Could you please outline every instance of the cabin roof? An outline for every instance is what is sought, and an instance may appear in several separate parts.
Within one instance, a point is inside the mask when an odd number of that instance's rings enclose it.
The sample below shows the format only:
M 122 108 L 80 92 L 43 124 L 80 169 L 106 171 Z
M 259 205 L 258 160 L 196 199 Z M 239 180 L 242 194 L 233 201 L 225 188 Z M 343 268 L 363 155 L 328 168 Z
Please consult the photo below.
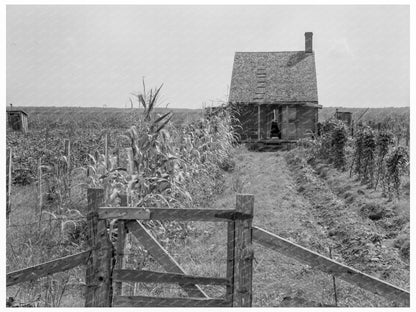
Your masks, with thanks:
M 282 102 L 318 102 L 316 71 L 314 53 L 302 51 L 292 51 L 288 52 L 235 52 L 229 99 L 230 103 L 264 103 L 270 104 Z
M 7 113 L 11 113 L 12 112 L 17 113 L 15 112 L 22 113 L 27 116 L 29 115 L 24 111 L 20 109 L 13 109 L 11 110 L 7 110 Z

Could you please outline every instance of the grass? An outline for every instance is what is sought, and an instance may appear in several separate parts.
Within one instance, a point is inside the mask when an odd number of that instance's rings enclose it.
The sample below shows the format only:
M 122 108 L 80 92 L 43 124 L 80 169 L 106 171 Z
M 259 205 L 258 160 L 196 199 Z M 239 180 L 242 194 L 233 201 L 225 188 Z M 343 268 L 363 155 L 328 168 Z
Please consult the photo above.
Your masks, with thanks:
M 18 187 L 13 187 L 12 200 L 12 210 L 10 224 L 7 229 L 6 249 L 7 261 L 7 272 L 13 271 L 28 267 L 57 258 L 76 253 L 81 248 L 70 243 L 61 228 L 62 222 L 44 215 L 42 220 L 39 219 L 38 194 L 36 184 Z M 85 274 L 83 268 L 76 268 L 71 270 L 40 279 L 36 282 L 26 282 L 7 288 L 6 296 L 15 298 L 17 304 L 24 306 L 80 306 L 79 297 L 83 294 L 82 278 Z
M 254 224 L 326 256 L 329 256 L 329 247 L 332 247 L 334 259 L 343 263 L 350 264 L 336 246 L 336 241 L 328 233 L 336 228 L 336 223 L 331 227 L 326 221 L 325 217 L 317 213 L 310 197 L 306 193 L 312 188 L 303 181 L 304 191 L 300 193 L 297 191 L 301 182 L 300 176 L 302 172 L 297 173 L 293 167 L 287 165 L 285 159 L 289 152 L 269 153 L 261 153 L 249 152 L 243 148 L 236 151 L 236 170 L 226 175 L 225 188 L 211 205 L 220 208 L 232 208 L 235 204 L 235 190 L 241 190 L 255 195 L 255 215 Z M 275 307 L 289 305 L 293 306 L 334 305 L 334 291 L 332 283 L 332 276 L 321 272 L 301 263 L 255 244 L 255 255 L 253 279 L 253 307 Z M 209 276 L 224 276 L 225 272 L 224 258 L 225 234 L 220 225 L 206 224 L 197 225 L 198 231 L 184 242 L 184 248 L 173 248 L 180 264 L 189 272 Z M 338 300 L 338 305 L 344 307 L 376 307 L 397 305 L 388 300 L 363 290 L 356 286 L 336 279 Z M 402 282 L 408 278 L 408 270 L 401 268 L 391 272 L 391 277 L 382 276 L 381 271 L 373 271 L 376 267 L 370 261 L 358 267 L 370 274 L 403 287 L 408 287 Z M 315 193 L 328 198 L 326 207 L 322 204 L 322 213 L 327 213 L 329 209 L 336 209 L 332 204 L 340 199 L 337 195 L 329 194 L 328 185 L 322 183 L 321 179 L 316 175 L 316 180 L 312 185 Z M 361 216 L 352 214 L 344 220 L 345 225 L 363 222 Z M 396 253 L 394 252 L 389 256 L 383 255 L 379 261 L 381 267 L 393 259 Z M 208 289 L 209 295 L 216 296 L 222 292 Z M 347 233 L 349 239 L 354 240 L 353 233 Z M 327 177 L 332 177 L 333 172 L 329 169 Z M 352 266 L 357 268 L 357 262 Z M 315 174 L 311 167 L 311 174 Z M 339 220 L 333 217 L 333 221 Z

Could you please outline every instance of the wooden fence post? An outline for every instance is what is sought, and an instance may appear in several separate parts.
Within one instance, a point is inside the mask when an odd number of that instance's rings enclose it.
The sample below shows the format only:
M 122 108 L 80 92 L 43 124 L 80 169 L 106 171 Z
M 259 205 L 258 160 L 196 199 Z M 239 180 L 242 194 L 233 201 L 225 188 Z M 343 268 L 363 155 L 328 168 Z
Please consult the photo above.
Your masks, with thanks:
M 108 130 L 105 135 L 105 164 L 106 170 L 109 170 L 110 166 L 109 157 L 109 137 Z
M 66 169 L 67 173 L 70 172 L 71 162 L 70 160 L 71 156 L 71 144 L 69 139 L 65 139 L 64 142 L 64 153 L 67 158 L 67 167 Z
M 66 157 L 66 165 L 64 178 L 65 194 L 68 198 L 71 196 L 70 180 L 71 166 L 71 143 L 69 139 L 65 139 L 64 142 L 64 153 Z
M 410 124 L 408 124 L 406 130 L 406 144 L 407 148 L 409 146 L 410 136 Z
M 112 245 L 107 232 L 106 220 L 98 220 L 98 208 L 104 205 L 105 199 L 104 190 L 96 188 L 89 188 L 87 192 L 88 198 L 88 213 L 87 218 L 88 234 L 88 239 L 89 245 L 92 250 L 90 259 L 88 261 L 86 273 L 86 283 L 87 287 L 85 307 L 110 307 L 112 302 L 112 280 L 111 276 L 112 268 Z
M 10 222 L 11 204 L 11 198 L 12 178 L 12 148 L 8 149 L 7 148 L 6 157 L 6 194 L 7 199 L 6 204 L 6 217 L 7 222 L 8 226 Z
M 235 260 L 235 256 L 234 252 L 235 248 L 235 221 L 231 221 L 227 222 L 227 261 L 226 278 L 230 280 L 230 284 L 226 286 L 226 300 L 230 302 L 233 302 L 234 285 L 234 276 Z
M 125 268 L 125 264 L 126 260 L 125 256 L 126 244 L 126 238 L 127 232 L 126 225 L 124 220 L 117 220 L 118 225 L 117 248 L 117 257 L 115 267 L 115 269 L 120 270 Z M 115 282 L 115 295 L 123 295 L 127 292 L 122 282 Z M 120 206 L 125 207 L 127 206 L 127 196 L 122 194 Z
M 43 202 L 42 185 L 42 158 L 40 157 L 38 161 L 38 193 L 39 207 L 39 211 L 41 217 L 42 211 Z
M 254 195 L 236 194 L 236 209 L 237 213 L 241 213 L 251 215 L 251 218 L 245 219 L 237 219 L 235 222 L 235 247 L 234 254 L 235 258 L 234 277 L 234 287 L 233 306 L 238 307 L 251 307 L 252 303 L 252 266 L 254 255 L 254 250 L 252 244 L 252 221 L 254 206 Z
M 127 171 L 130 176 L 134 173 L 134 168 L 133 149 L 131 148 L 126 148 L 127 156 Z M 131 191 L 129 187 L 127 190 L 127 197 L 128 205 L 130 204 L 131 198 Z

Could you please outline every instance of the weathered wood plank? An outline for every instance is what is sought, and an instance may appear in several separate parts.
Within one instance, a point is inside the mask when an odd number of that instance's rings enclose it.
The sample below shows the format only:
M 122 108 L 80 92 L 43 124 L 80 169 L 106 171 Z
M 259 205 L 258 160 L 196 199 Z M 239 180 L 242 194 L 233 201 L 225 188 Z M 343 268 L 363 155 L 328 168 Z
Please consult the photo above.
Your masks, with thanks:
M 12 162 L 13 148 L 8 148 L 6 154 L 6 215 L 7 223 L 9 226 L 10 219 L 9 219 L 11 211 L 11 199 L 12 179 L 12 166 L 13 160 Z
M 258 227 L 253 227 L 253 240 L 258 243 L 266 247 L 276 251 L 286 256 L 293 258 L 314 268 L 335 276 L 347 282 L 358 286 L 364 289 L 394 301 L 400 301 L 408 305 L 410 302 L 410 295 L 407 291 L 386 282 L 380 280 L 350 267 L 337 262 L 331 259 L 309 250 L 303 247 Z
M 151 215 L 151 213 L 149 209 L 136 208 L 123 208 L 118 207 L 114 208 L 100 208 L 98 214 L 99 212 L 99 218 L 102 219 L 109 219 L 130 220 L 149 220 Z
M 39 213 L 42 217 L 43 198 L 42 179 L 42 157 L 39 157 L 38 164 L 38 191 L 39 209 Z
M 125 222 L 124 220 L 118 220 L 117 223 L 117 232 L 118 230 L 117 237 L 117 247 L 116 245 L 117 251 L 115 269 L 124 269 L 125 265 L 126 257 L 125 259 L 126 238 L 127 234 Z M 115 289 L 114 293 L 117 295 L 123 295 L 124 291 L 122 282 L 116 282 L 115 285 Z M 121 205 L 123 206 L 127 206 L 127 196 L 122 194 L 121 199 Z
M 128 229 L 140 242 L 143 246 L 162 266 L 167 272 L 186 274 L 186 273 L 182 268 L 164 248 L 160 244 L 144 226 L 138 221 L 130 221 L 126 223 Z M 197 297 L 208 298 L 204 291 L 197 285 L 179 284 L 182 289 L 187 292 L 188 295 L 192 297 Z
M 235 249 L 234 254 L 235 258 L 234 281 L 235 282 L 233 300 L 233 306 L 238 307 L 252 307 L 252 272 L 253 274 L 252 266 L 254 255 L 252 243 L 252 219 L 246 219 L 244 220 L 235 220 Z M 254 204 L 254 195 L 237 194 L 236 199 L 236 210 L 243 213 L 253 216 Z
M 109 156 L 109 134 L 107 131 L 105 134 L 104 140 L 105 138 L 105 166 L 108 171 L 110 167 Z
M 80 265 L 85 265 L 89 256 L 90 256 L 91 251 L 87 251 L 72 255 L 54 260 L 34 266 L 8 273 L 6 280 L 6 286 L 11 286 L 19 283 L 37 279 L 52 274 L 59 272 L 68 270 Z
M 214 299 L 192 298 L 168 298 L 158 297 L 136 296 L 115 296 L 113 302 L 113 307 L 230 307 L 231 303 L 228 301 L 220 299 Z
M 235 245 L 235 221 L 232 221 L 227 223 L 227 261 L 226 274 L 226 278 L 230 280 L 230 284 L 226 286 L 226 300 L 230 301 L 231 302 L 233 301 L 234 285 L 234 277 L 235 257 L 234 253 Z
M 143 208 L 121 207 L 114 208 L 112 207 L 101 207 L 98 211 L 100 219 L 110 219 L 133 220 L 165 220 L 188 221 L 201 221 L 222 222 L 226 222 L 233 219 L 248 218 L 248 216 L 242 213 L 238 214 L 236 210 L 230 209 L 185 209 L 163 208 Z
M 98 207 L 102 206 L 105 200 L 104 191 L 103 189 L 99 189 L 89 188 L 87 193 L 88 199 L 88 208 L 89 212 L 87 217 L 88 231 L 88 243 L 92 250 L 92 254 L 91 259 L 88 263 L 86 274 L 86 281 L 87 287 L 85 305 L 87 307 L 110 307 L 112 299 L 112 282 L 111 278 L 112 264 L 112 245 L 107 232 L 106 220 L 98 220 Z
M 213 285 L 228 285 L 230 284 L 229 280 L 225 278 L 207 277 L 199 276 L 187 275 L 176 273 L 169 273 L 153 271 L 145 270 L 132 270 L 125 269 L 121 270 L 114 270 L 113 275 L 113 280 L 122 281 L 138 282 L 157 283 L 173 283 L 190 284 Z

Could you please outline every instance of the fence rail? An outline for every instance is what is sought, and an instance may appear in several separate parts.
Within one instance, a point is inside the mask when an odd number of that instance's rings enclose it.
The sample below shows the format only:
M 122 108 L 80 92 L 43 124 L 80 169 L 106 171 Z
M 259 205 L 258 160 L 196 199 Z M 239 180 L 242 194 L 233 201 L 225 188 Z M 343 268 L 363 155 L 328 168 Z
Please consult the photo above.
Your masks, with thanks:
M 157 283 L 174 283 L 189 284 L 212 285 L 227 285 L 231 282 L 228 279 L 224 278 L 208 277 L 189 275 L 174 273 L 169 273 L 153 271 L 143 270 L 129 270 L 126 269 L 122 270 L 115 270 L 113 273 L 113 280 L 117 281 L 140 282 L 149 282 L 151 283 L 157 281 Z
M 232 307 L 232 302 L 221 299 L 215 299 L 193 298 L 168 298 L 158 297 L 136 296 L 115 296 L 113 302 L 113 307 Z
M 323 272 L 334 275 L 347 282 L 358 286 L 364 289 L 394 301 L 400 301 L 408 305 L 410 304 L 410 293 L 400 288 L 359 271 L 355 269 L 337 262 L 294 243 L 258 227 L 253 226 L 253 240 L 263 246 L 295 259 Z
M 251 215 L 238 212 L 234 209 L 214 209 L 208 208 L 192 209 L 158 208 L 143 208 L 121 207 L 114 208 L 110 207 L 102 207 L 98 209 L 98 215 L 100 219 L 138 220 L 159 220 L 174 221 L 172 220 L 181 221 L 199 221 L 222 222 L 239 219 L 249 219 Z
M 42 277 L 59 272 L 68 270 L 80 265 L 84 265 L 87 263 L 87 259 L 90 257 L 91 251 L 87 251 L 72 255 L 54 260 L 34 266 L 20 270 L 12 272 L 7 274 L 6 282 L 6 286 L 11 286 L 19 283 L 28 281 L 35 280 Z
M 143 226 L 143 224 L 136 220 L 131 220 L 126 225 L 128 229 L 136 238 L 140 238 L 140 242 L 146 250 L 150 250 L 152 255 L 167 272 L 183 274 L 186 274 L 184 270 L 174 259 L 160 243 L 151 235 L 150 231 Z M 204 298 L 208 298 L 208 296 L 198 285 L 192 284 L 185 284 L 179 283 L 179 285 L 189 296 L 193 297 Z

